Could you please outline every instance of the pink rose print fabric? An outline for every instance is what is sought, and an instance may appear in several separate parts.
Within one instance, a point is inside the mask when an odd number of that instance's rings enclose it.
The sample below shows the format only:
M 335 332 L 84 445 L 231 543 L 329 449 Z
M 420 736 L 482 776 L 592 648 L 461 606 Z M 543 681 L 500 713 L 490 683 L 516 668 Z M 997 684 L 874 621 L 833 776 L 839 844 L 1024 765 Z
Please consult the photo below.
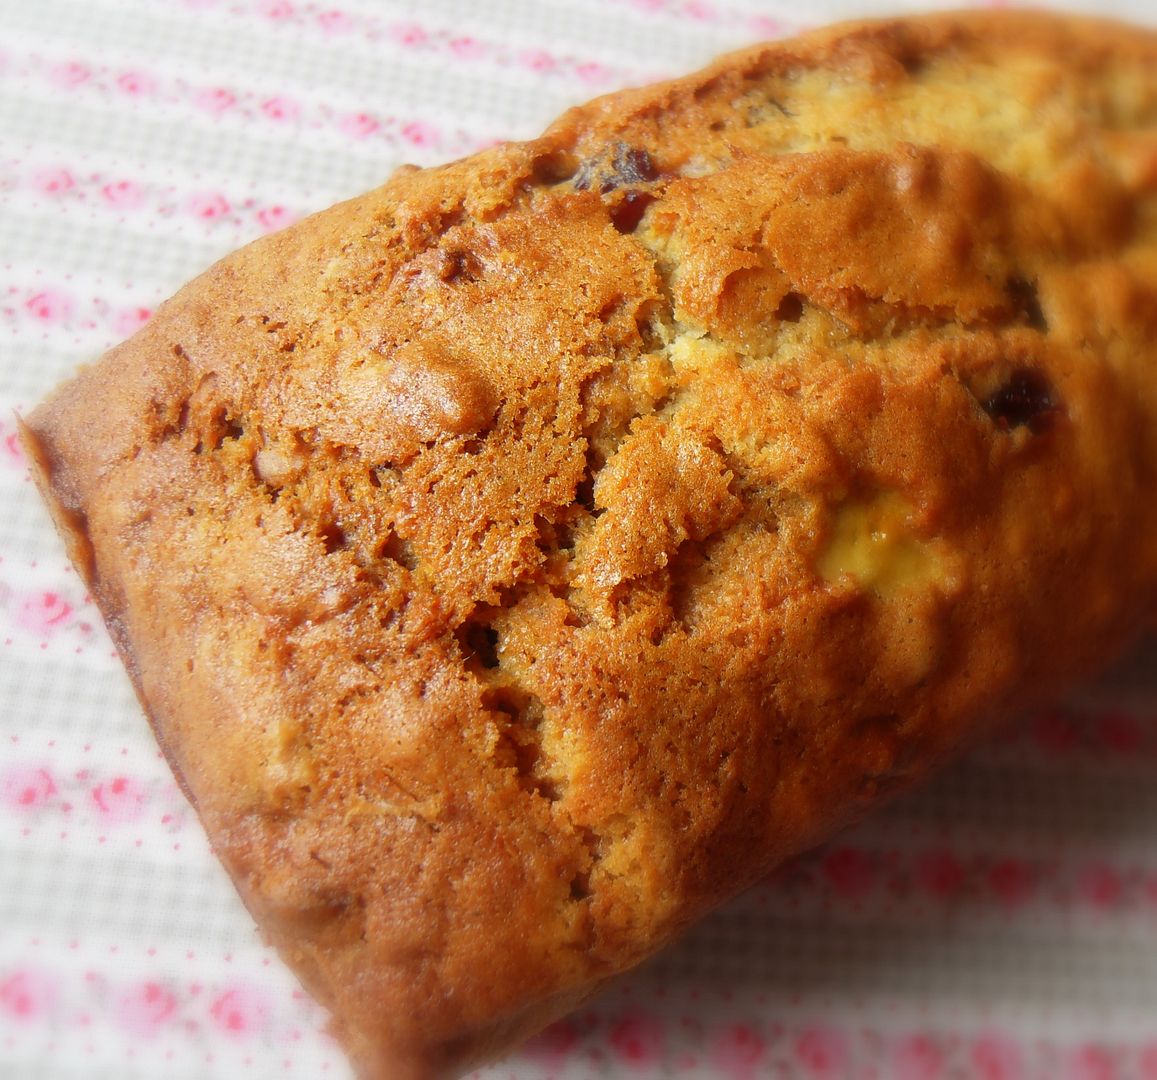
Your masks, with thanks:
M 0 1078 L 146 1080 L 352 1080 L 322 1011 L 262 943 L 157 748 L 110 637 L 34 493 L 16 419 L 77 367 L 140 330 L 182 283 L 231 250 L 382 182 L 402 163 L 434 166 L 510 138 L 530 137 L 568 106 L 613 89 L 687 71 L 724 50 L 879 6 L 778 0 L 553 0 L 549 3 L 442 0 L 0 0 Z M 1157 1080 L 1157 644 L 1086 693 L 1025 718 L 932 784 L 779 871 L 501 1063 L 471 1074 L 486 1080 Z M 1151 2 L 1087 2 L 1099 14 L 1157 23 Z
M 46 804 L 57 795 L 56 783 L 49 768 L 26 765 L 10 767 L 3 778 L 1 791 L 4 801 L 11 810 L 32 811 Z
M 218 1029 L 235 1038 L 251 1037 L 267 1025 L 271 1008 L 268 996 L 260 987 L 243 984 L 238 984 L 229 987 L 214 999 L 210 1009 L 210 1015 Z
M 129 1034 L 142 1038 L 152 1038 L 169 1023 L 177 1010 L 177 999 L 174 993 L 158 982 L 149 981 L 131 986 L 121 997 L 118 1010 L 118 1021 Z
M 12 1020 L 20 1024 L 31 1024 L 50 1013 L 55 1005 L 56 983 L 47 973 L 36 968 L 14 970 L 0 980 L 0 1009 Z

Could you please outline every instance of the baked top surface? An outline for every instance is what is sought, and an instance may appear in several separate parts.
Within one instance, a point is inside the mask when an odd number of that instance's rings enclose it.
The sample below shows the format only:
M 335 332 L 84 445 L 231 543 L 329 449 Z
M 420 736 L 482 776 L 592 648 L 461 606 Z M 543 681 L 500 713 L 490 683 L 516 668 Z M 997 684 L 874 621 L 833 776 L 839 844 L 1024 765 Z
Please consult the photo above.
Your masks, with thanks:
M 422 1067 L 494 1045 L 650 951 L 704 909 L 942 757 L 990 709 L 1088 663 L 1152 606 L 1154 432 L 1154 45 L 1152 35 L 1026 16 L 936 20 L 768 46 L 669 87 L 631 92 L 570 113 L 541 140 L 393 182 L 231 258 L 184 291 L 152 325 L 29 418 L 59 510 L 170 755 L 247 901 L 309 985 L 335 1008 L 357 1053 Z

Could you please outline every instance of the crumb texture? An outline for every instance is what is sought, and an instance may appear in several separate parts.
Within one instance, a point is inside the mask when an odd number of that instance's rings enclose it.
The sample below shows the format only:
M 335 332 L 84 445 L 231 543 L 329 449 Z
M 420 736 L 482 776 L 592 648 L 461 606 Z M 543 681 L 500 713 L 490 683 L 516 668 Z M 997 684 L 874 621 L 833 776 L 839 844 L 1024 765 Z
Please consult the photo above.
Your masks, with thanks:
M 1105 661 L 1157 608 L 1157 40 L 1144 31 L 1020 12 L 846 26 L 736 54 L 685 80 L 615 95 L 569 112 L 540 138 L 433 170 L 404 170 L 381 188 L 235 253 L 181 291 L 140 334 L 64 387 L 27 421 L 43 488 L 118 642 L 162 743 L 251 910 L 310 989 L 333 1010 L 339 1032 L 366 1075 L 405 1078 L 459 1071 L 502 1052 L 668 941 L 703 912 L 921 775 L 997 716 Z

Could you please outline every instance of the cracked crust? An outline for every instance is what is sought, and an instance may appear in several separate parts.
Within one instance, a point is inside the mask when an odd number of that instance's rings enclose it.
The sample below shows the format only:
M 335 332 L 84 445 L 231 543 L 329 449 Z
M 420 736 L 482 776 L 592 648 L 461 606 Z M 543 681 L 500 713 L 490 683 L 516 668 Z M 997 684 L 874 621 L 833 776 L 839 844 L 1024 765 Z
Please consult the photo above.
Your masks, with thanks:
M 311 991 L 333 1011 L 338 1032 L 365 1075 L 404 1078 L 455 1072 L 501 1053 L 661 946 L 702 913 L 920 775 L 996 716 L 1106 661 L 1154 610 L 1157 582 L 1157 42 L 1149 32 L 1041 15 L 986 14 L 848 26 L 743 52 L 676 83 L 614 95 L 568 113 L 542 137 L 431 171 L 403 170 L 382 188 L 235 253 L 180 292 L 139 335 L 78 376 L 28 418 L 25 437 L 59 526 L 105 615 L 165 749 L 248 906 Z

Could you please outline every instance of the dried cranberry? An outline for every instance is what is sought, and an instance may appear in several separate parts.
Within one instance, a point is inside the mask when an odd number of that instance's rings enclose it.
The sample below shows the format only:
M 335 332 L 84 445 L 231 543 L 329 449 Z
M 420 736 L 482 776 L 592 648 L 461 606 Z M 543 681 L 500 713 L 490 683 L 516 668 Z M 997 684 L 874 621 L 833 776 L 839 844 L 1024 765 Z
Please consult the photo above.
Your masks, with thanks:
M 983 409 L 1003 431 L 1027 425 L 1033 433 L 1038 433 L 1048 426 L 1054 413 L 1059 410 L 1059 403 L 1049 382 L 1040 372 L 1030 368 L 1023 368 L 1015 370 L 1006 383 L 1000 387 L 983 402 Z
M 576 172 L 573 181 L 576 190 L 586 190 L 594 186 L 597 179 L 599 193 L 604 194 L 621 187 L 653 181 L 658 177 L 658 171 L 647 151 L 622 142 L 615 142 L 609 152 L 583 161 Z

